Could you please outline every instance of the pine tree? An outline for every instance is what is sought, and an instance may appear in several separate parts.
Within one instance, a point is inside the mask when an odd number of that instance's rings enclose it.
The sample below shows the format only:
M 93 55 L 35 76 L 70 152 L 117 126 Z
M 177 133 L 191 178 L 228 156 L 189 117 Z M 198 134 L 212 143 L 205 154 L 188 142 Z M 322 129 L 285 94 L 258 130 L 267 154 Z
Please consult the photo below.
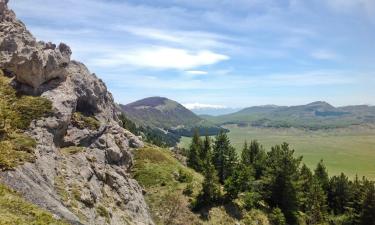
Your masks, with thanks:
M 195 130 L 192 140 L 192 142 L 190 146 L 188 155 L 187 160 L 187 165 L 197 171 L 201 171 L 201 161 L 199 155 L 199 154 L 201 151 L 202 145 L 198 130 Z
M 241 154 L 241 163 L 246 165 L 250 165 L 251 164 L 250 159 L 250 154 L 248 146 L 247 141 L 245 141 L 243 147 Z
M 208 159 L 211 160 L 211 140 L 209 136 L 207 135 L 206 135 L 202 145 L 200 149 L 199 156 L 201 163 L 204 164 Z
M 307 196 L 307 205 L 306 212 L 308 216 L 308 224 L 320 224 L 324 222 L 325 222 L 326 218 L 327 211 L 326 200 L 326 196 L 323 190 L 321 185 L 317 179 L 318 178 L 314 177 L 311 182 L 311 184 L 309 192 Z
M 261 146 L 257 140 L 252 140 L 254 141 L 251 141 L 249 147 L 246 141 L 244 145 L 241 156 L 241 162 L 246 165 L 250 165 L 254 168 L 255 172 L 255 176 L 258 180 L 259 179 L 263 173 L 265 166 L 265 162 L 266 154 L 264 149 L 262 145 Z
M 364 200 L 362 204 L 362 211 L 360 221 L 361 221 L 361 225 L 375 225 L 375 188 L 373 183 L 372 185 L 370 185 L 366 193 Z
M 337 215 L 338 214 L 342 214 L 346 212 L 346 210 L 350 205 L 351 194 L 350 183 L 348 178 L 345 174 L 341 173 L 340 176 L 334 176 L 330 179 L 328 193 L 328 201 L 330 209 Z
M 208 160 L 206 161 L 208 162 L 204 164 L 203 172 L 204 178 L 204 180 L 202 184 L 202 188 L 198 196 L 197 197 L 195 208 L 198 209 L 204 206 L 208 206 L 213 204 L 219 200 L 221 196 L 220 189 L 220 187 L 216 173 L 215 168 L 212 163 Z
M 294 156 L 294 150 L 289 149 L 289 145 L 283 142 L 282 146 L 278 145 L 272 148 L 270 152 L 268 152 L 267 163 L 266 161 L 267 166 L 263 180 L 263 197 L 270 206 L 280 208 L 285 216 L 287 223 L 291 225 L 296 224 L 296 214 L 299 208 L 298 194 L 299 188 L 299 167 L 302 157 L 296 158 Z
M 306 212 L 308 207 L 309 207 L 309 196 L 311 189 L 313 177 L 313 175 L 310 169 L 304 164 L 303 164 L 301 168 L 299 179 L 300 179 L 300 194 L 299 198 L 300 202 L 300 207 L 303 212 Z
M 235 169 L 231 176 L 230 176 L 225 180 L 224 187 L 227 197 L 232 200 L 237 198 L 239 193 L 244 192 L 248 192 L 252 191 L 251 189 L 254 178 L 253 179 L 254 174 L 253 170 L 251 166 L 247 166 L 243 164 L 238 164 L 235 168 Z
M 318 181 L 321 185 L 325 193 L 327 193 L 329 185 L 329 179 L 327 170 L 324 164 L 323 160 L 321 160 L 317 165 L 317 166 L 314 172 L 314 176 L 316 177 Z
M 237 161 L 237 157 L 235 149 L 230 145 L 230 143 L 229 139 L 224 131 L 220 131 L 220 132 L 216 137 L 213 149 L 213 162 L 218 174 L 219 179 L 220 183 L 224 183 L 225 179 L 233 173 L 235 165 L 236 165 Z

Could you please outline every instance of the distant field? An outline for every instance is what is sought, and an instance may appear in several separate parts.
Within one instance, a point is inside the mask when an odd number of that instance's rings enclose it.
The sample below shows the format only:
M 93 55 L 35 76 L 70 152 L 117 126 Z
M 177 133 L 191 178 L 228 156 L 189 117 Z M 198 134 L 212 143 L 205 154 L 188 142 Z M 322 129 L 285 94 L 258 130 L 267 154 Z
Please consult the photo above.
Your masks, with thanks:
M 233 146 L 240 152 L 241 151 L 244 140 L 251 140 L 256 139 L 268 150 L 274 145 L 284 142 L 288 142 L 292 148 L 296 150 L 296 155 L 303 155 L 303 162 L 307 164 L 310 168 L 314 168 L 320 159 L 323 159 L 331 175 L 338 174 L 342 172 L 353 178 L 357 174 L 360 176 L 365 176 L 374 180 L 375 178 L 375 129 L 358 128 L 352 128 L 329 130 L 312 131 L 290 128 L 284 128 L 280 129 L 272 128 L 238 127 L 235 125 L 223 126 L 231 131 L 228 134 Z M 190 142 L 190 138 L 184 137 L 180 141 L 180 146 L 187 147 Z

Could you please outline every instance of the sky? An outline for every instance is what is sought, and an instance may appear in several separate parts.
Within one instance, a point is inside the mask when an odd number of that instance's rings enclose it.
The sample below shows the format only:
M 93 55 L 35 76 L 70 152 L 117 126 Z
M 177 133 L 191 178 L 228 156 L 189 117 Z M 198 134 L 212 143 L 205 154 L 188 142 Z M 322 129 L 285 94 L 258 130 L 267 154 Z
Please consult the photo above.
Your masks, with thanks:
M 177 101 L 192 109 L 201 108 L 238 108 L 257 105 L 293 105 L 304 104 L 315 101 L 326 101 L 336 106 L 363 104 L 375 105 L 375 0 L 198 0 L 61 0 L 10 0 L 10 6 L 38 40 L 51 41 L 55 43 L 64 42 L 72 48 L 73 53 L 72 58 L 86 64 L 90 70 L 103 80 L 114 97 L 116 102 L 124 104 L 150 96 L 163 96 Z

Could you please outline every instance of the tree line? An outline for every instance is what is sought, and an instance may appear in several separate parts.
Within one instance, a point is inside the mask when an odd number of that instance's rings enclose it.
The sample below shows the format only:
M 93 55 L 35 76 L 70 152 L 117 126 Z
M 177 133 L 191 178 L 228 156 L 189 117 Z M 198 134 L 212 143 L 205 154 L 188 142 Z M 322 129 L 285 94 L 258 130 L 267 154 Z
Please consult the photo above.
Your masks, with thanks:
M 375 189 L 374 182 L 369 180 L 364 177 L 351 180 L 343 173 L 330 177 L 322 160 L 312 172 L 302 161 L 302 157 L 296 157 L 293 150 L 286 142 L 273 147 L 267 152 L 260 143 L 255 140 L 249 143 L 245 142 L 240 156 L 231 144 L 225 132 L 221 132 L 212 140 L 208 135 L 202 139 L 197 131 L 195 132 L 187 154 L 187 165 L 203 175 L 204 179 L 201 190 L 192 205 L 195 210 L 231 202 L 242 202 L 245 209 L 249 211 L 254 209 L 264 211 L 272 225 L 322 224 L 347 225 L 375 225 Z

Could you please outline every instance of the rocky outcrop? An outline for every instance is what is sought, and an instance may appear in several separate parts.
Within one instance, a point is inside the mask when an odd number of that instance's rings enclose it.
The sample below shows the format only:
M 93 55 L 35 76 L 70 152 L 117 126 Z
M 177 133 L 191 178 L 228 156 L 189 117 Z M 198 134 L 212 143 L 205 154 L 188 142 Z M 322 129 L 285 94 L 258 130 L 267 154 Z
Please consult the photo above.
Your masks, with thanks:
M 74 224 L 153 224 L 142 194 L 142 189 L 138 184 L 129 174 L 129 170 L 132 165 L 132 151 L 143 145 L 142 141 L 119 125 L 116 106 L 104 83 L 93 74 L 81 63 L 70 60 L 71 50 L 67 45 L 61 44 L 57 46 L 51 43 L 37 42 L 26 28 L 23 23 L 16 19 L 15 14 L 7 8 L 7 0 L 0 0 L 0 67 L 15 77 L 13 83 L 15 88 L 24 93 L 40 95 L 50 100 L 53 105 L 53 114 L 48 117 L 32 122 L 27 133 L 37 141 L 36 157 L 35 163 L 27 163 L 17 168 L 13 171 L 0 172 L 0 181 L 5 183 L 21 193 L 25 198 Z M 94 129 L 87 127 L 77 127 L 72 121 L 76 112 L 99 125 Z

